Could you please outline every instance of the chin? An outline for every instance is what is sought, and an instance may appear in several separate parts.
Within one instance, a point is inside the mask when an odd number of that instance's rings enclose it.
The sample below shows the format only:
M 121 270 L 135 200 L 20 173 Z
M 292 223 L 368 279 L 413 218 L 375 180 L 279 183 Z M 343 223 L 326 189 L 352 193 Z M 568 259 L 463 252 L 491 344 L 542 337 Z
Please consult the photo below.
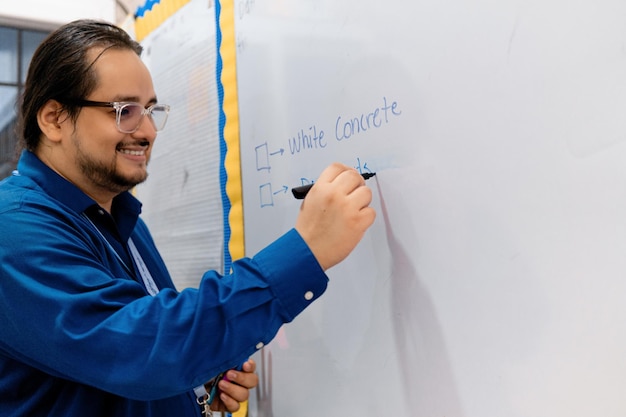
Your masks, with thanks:
M 148 177 L 147 172 L 146 174 L 139 176 L 134 177 L 131 181 L 133 184 L 134 182 L 134 186 L 142 183 L 146 181 Z
M 147 172 L 145 171 L 141 173 L 137 173 L 133 175 L 126 175 L 118 174 L 114 181 L 117 184 L 126 191 L 131 189 L 137 185 L 145 182 L 148 176 Z

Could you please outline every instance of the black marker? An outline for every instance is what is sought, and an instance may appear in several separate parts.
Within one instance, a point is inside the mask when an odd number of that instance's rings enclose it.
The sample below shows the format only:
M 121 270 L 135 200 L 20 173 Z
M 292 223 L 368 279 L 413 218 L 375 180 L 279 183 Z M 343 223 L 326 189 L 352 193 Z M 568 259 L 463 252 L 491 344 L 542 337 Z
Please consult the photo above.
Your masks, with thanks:
M 311 183 L 311 184 L 304 185 L 297 187 L 291 189 L 293 190 L 291 190 L 293 194 L 296 199 L 304 199 L 307 194 L 311 188 L 314 184 L 315 183 Z M 376 175 L 376 173 L 362 173 L 361 176 L 366 180 Z

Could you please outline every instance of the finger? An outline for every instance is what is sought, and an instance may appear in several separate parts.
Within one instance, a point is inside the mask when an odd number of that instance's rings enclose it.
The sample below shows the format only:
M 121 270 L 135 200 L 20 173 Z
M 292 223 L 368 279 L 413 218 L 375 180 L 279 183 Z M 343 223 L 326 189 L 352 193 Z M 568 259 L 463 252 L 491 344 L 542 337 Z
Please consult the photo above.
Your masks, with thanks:
M 366 229 L 370 227 L 374 222 L 376 217 L 376 212 L 373 208 L 369 207 L 365 207 L 360 211 L 359 216 L 359 222 L 361 226 L 362 227 Z
M 224 393 L 220 393 L 220 400 L 222 407 L 221 409 L 224 409 L 230 413 L 233 413 L 239 410 L 241 406 L 239 401 L 236 400 Z
M 348 195 L 361 186 L 365 185 L 365 181 L 358 171 L 352 168 L 337 163 L 328 167 L 322 174 L 315 183 L 311 192 L 320 195 L 326 195 L 326 197 Z
M 256 369 L 256 362 L 252 359 L 247 360 L 242 366 L 242 370 L 245 372 L 250 373 L 254 373 Z
M 247 361 L 243 368 L 244 372 L 233 370 L 229 370 L 226 374 L 226 380 L 247 388 L 250 389 L 256 387 L 258 384 L 258 377 L 253 371 L 257 368 L 255 363 L 250 364 L 249 365 Z M 250 372 L 246 371 L 250 368 Z
M 212 403 L 209 408 L 213 411 L 222 412 L 228 411 L 222 401 L 220 397 L 218 396 Z M 204 411 L 203 414 L 204 416 Z
M 352 193 L 360 187 L 366 185 L 364 178 L 354 169 L 347 169 L 338 174 L 336 178 L 331 182 L 336 185 L 341 192 L 346 195 L 350 195 Z
M 351 200 L 352 204 L 360 209 L 367 207 L 371 204 L 373 198 L 373 194 L 371 188 L 364 184 L 363 184 L 356 187 L 353 191 L 348 194 L 348 198 Z
M 347 170 L 353 170 L 353 169 L 343 164 L 335 162 L 324 169 L 318 178 L 316 182 L 332 182 L 338 175 Z
M 222 413 L 226 412 L 233 413 L 239 410 L 240 406 L 241 406 L 239 402 L 233 399 L 225 394 L 221 393 L 211 405 L 211 410 L 216 411 Z
M 249 397 L 249 388 L 224 380 L 219 382 L 219 388 L 222 394 L 224 394 L 231 398 L 235 401 L 241 402 L 246 401 Z

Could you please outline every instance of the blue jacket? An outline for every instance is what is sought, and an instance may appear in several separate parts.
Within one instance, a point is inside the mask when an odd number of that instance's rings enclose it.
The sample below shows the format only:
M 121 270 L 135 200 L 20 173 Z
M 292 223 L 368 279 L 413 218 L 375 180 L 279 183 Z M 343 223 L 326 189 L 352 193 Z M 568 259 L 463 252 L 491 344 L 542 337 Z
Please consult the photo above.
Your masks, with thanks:
M 327 278 L 307 246 L 295 230 L 291 230 L 251 259 L 245 258 L 234 263 L 232 274 L 223 276 L 211 271 L 205 273 L 198 288 L 177 292 L 146 226 L 139 217 L 141 205 L 130 193 L 122 193 L 113 201 L 112 216 L 105 212 L 89 197 L 44 164 L 31 152 L 23 152 L 18 165 L 18 173 L 0 182 L 0 416 L 62 416 L 143 417 L 201 416 L 192 390 L 222 371 L 240 365 L 253 353 L 273 338 L 281 325 L 290 321 L 326 290 Z M 149 296 L 137 275 L 126 243 L 131 236 L 160 291 L 156 296 Z

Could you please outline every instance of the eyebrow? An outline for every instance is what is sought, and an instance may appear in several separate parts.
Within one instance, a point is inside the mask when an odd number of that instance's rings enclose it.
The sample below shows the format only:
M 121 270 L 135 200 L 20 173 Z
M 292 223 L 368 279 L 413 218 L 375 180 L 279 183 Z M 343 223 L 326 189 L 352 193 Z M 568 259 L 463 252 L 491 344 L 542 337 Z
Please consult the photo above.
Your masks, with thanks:
M 134 102 L 141 103 L 139 97 L 135 96 L 116 96 L 110 101 L 115 102 Z M 156 96 L 155 96 L 148 100 L 147 105 L 150 105 L 155 104 L 158 102 Z

